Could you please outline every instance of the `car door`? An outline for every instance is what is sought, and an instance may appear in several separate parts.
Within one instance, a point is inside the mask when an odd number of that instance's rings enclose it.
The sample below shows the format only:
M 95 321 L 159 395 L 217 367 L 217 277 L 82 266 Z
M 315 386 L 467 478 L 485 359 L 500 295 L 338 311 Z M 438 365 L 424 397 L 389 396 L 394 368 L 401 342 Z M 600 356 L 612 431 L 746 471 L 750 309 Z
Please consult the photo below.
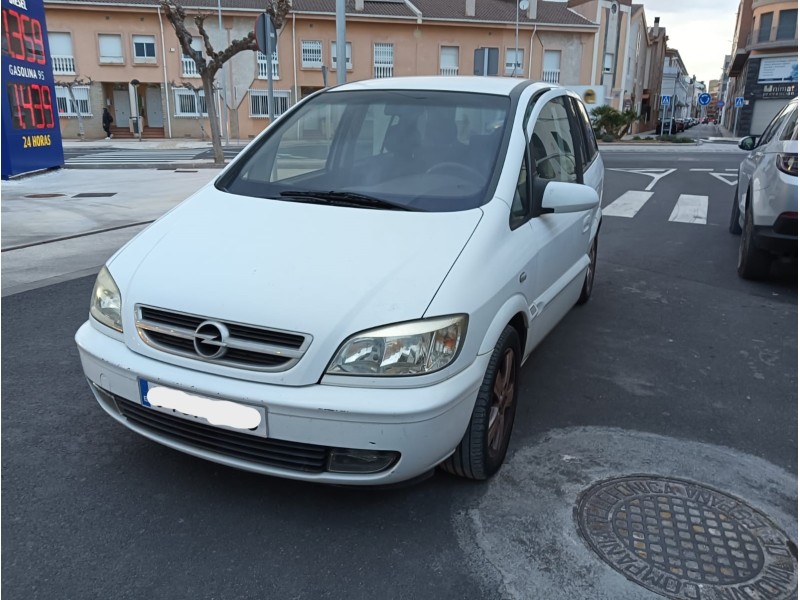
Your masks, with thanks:
M 534 347 L 578 300 L 581 283 L 589 262 L 587 255 L 591 233 L 594 210 L 570 213 L 536 215 L 529 221 L 539 250 L 535 274 L 532 330 L 531 335 Z M 570 116 L 569 97 L 564 90 L 552 90 L 539 98 L 532 110 L 526 129 L 528 136 L 534 185 L 555 181 L 581 184 L 584 180 L 580 156 L 576 151 L 574 121 Z

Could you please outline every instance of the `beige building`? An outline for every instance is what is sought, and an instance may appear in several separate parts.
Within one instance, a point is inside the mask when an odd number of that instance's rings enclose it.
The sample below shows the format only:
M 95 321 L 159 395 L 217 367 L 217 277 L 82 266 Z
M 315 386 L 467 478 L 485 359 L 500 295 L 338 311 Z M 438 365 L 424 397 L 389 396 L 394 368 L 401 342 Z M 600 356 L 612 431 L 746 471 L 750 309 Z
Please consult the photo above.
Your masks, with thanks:
M 769 122 L 790 99 L 798 95 L 798 39 L 797 20 L 798 0 L 740 0 L 731 56 L 727 72 L 729 78 L 725 98 L 724 125 L 737 136 L 761 135 Z M 734 100 L 738 97 L 743 98 L 744 105 L 737 111 Z
M 518 11 L 516 5 L 502 0 L 347 0 L 347 81 L 389 76 L 474 74 L 476 49 L 489 48 L 498 55 L 498 75 L 532 78 L 579 88 L 604 77 L 597 63 L 599 25 L 563 3 L 531 0 L 528 9 Z M 129 129 L 137 116 L 141 119 L 143 137 L 210 138 L 204 93 L 193 61 L 183 55 L 172 27 L 155 0 L 104 0 L 92 3 L 72 0 L 45 0 L 46 14 L 63 136 L 78 137 L 78 112 L 82 113 L 86 138 L 103 138 L 101 115 L 105 106 L 114 117 L 115 137 L 130 136 Z M 299 99 L 326 85 L 336 84 L 335 0 L 293 0 L 293 9 L 279 36 L 273 61 L 275 114 L 279 115 Z M 217 78 L 217 86 L 223 88 L 213 101 L 226 106 L 228 139 L 247 141 L 268 125 L 267 72 L 270 63 L 263 54 L 247 51 L 234 56 Z M 222 0 L 222 31 L 218 26 L 215 0 L 185 0 L 189 24 L 199 48 L 200 39 L 191 17 L 199 12 L 207 13 L 206 29 L 216 50 L 252 31 L 261 3 L 254 0 Z
M 633 4 L 631 0 L 568 0 L 568 6 L 586 18 L 598 23 L 598 32 L 594 40 L 593 55 L 593 66 L 590 84 L 603 86 L 606 103 L 619 110 L 633 110 L 642 118 L 630 128 L 635 133 L 655 129 L 658 113 L 658 100 L 660 96 L 663 60 L 666 49 L 666 35 L 656 16 L 654 28 L 648 28 L 643 4 Z

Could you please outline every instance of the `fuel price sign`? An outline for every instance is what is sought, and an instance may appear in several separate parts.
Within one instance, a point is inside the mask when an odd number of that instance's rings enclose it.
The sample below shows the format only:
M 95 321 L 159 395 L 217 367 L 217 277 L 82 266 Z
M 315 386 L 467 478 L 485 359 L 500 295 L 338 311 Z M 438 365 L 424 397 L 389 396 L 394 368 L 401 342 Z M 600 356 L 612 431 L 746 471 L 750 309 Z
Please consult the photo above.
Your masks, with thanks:
M 58 116 L 53 74 L 48 48 L 43 0 L 0 0 L 2 16 L 2 88 L 5 95 L 2 104 L 2 178 L 7 179 L 11 176 L 36 170 L 63 165 L 64 159 Z

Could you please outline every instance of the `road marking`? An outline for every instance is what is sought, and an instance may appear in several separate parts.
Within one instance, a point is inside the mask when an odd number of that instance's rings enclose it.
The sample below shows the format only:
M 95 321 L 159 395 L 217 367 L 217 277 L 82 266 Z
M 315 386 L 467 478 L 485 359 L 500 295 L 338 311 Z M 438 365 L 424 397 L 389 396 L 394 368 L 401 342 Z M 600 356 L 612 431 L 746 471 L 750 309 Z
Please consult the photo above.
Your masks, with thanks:
M 713 173 L 708 173 L 720 181 L 724 182 L 730 186 L 735 186 L 738 182 L 738 173 L 715 173 L 711 172 Z M 735 176 L 735 180 L 732 181 L 725 178 Z
M 711 168 L 693 168 L 689 170 L 695 172 L 710 172 L 714 170 Z
M 708 196 L 682 194 L 681 193 L 669 219 L 672 222 L 680 222 L 698 224 L 706 224 L 708 204 Z
M 737 172 L 738 174 L 738 169 L 734 168 L 727 168 L 729 169 L 725 169 L 725 171 L 732 172 Z
M 602 210 L 603 216 L 612 216 L 633 218 L 653 194 L 653 192 L 641 191 L 627 191 Z
M 645 175 L 654 179 L 652 181 L 645 189 L 645 191 L 650 191 L 660 179 L 676 171 L 678 169 L 637 169 L 615 168 L 610 168 L 609 171 L 615 171 L 631 173 Z

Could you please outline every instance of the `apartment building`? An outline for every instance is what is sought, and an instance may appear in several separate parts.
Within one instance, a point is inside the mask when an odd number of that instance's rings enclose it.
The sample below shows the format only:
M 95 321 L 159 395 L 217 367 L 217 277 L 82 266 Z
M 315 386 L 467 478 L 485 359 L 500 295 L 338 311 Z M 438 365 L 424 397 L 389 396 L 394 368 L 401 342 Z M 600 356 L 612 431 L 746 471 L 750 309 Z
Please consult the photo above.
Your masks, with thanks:
M 760 135 L 777 112 L 792 98 L 798 95 L 798 63 L 797 0 L 740 0 L 730 62 L 727 71 L 729 79 L 726 91 L 724 125 L 737 136 Z M 744 106 L 737 110 L 734 106 L 735 97 L 744 97 Z
M 144 137 L 210 138 L 206 107 L 209 100 L 227 108 L 223 130 L 229 139 L 248 141 L 268 124 L 267 74 L 271 67 L 274 78 L 274 110 L 278 117 L 297 100 L 336 81 L 336 70 L 344 61 L 348 81 L 380 77 L 416 75 L 473 75 L 476 49 L 489 48 L 499 57 L 498 76 L 523 77 L 578 87 L 591 82 L 598 24 L 568 8 L 567 3 L 531 0 L 527 11 L 506 0 L 348 0 L 346 56 L 340 61 L 336 55 L 335 0 L 292 0 L 292 11 L 278 36 L 277 49 L 270 59 L 258 52 L 242 52 L 229 61 L 217 78 L 218 94 L 206 100 L 194 62 L 183 54 L 174 32 L 156 0 L 45 0 L 46 11 L 62 132 L 66 138 L 78 136 L 77 116 L 80 111 L 87 139 L 104 137 L 101 125 L 102 108 L 107 107 L 115 120 L 117 135 L 125 135 L 133 118 L 141 117 Z M 192 18 L 200 12 L 208 15 L 205 27 L 215 50 L 249 34 L 262 7 L 258 0 L 221 0 L 222 29 L 218 25 L 216 0 L 185 0 L 187 23 L 196 36 L 192 44 L 199 48 L 201 40 Z
M 599 24 L 599 29 L 594 41 L 593 56 L 593 66 L 590 84 L 603 86 L 605 103 L 619 110 L 633 109 L 642 118 L 632 126 L 631 133 L 655 129 L 658 116 L 658 101 L 661 91 L 662 65 L 667 39 L 665 29 L 659 26 L 659 17 L 655 18 L 655 27 L 648 28 L 643 4 L 634 4 L 631 0 L 568 0 L 567 5 L 586 18 Z
M 664 56 L 661 85 L 662 95 L 669 95 L 671 104 L 667 106 L 660 106 L 660 111 L 662 116 L 678 118 L 685 118 L 690 116 L 692 104 L 694 81 L 689 75 L 678 50 L 671 48 L 667 48 Z

